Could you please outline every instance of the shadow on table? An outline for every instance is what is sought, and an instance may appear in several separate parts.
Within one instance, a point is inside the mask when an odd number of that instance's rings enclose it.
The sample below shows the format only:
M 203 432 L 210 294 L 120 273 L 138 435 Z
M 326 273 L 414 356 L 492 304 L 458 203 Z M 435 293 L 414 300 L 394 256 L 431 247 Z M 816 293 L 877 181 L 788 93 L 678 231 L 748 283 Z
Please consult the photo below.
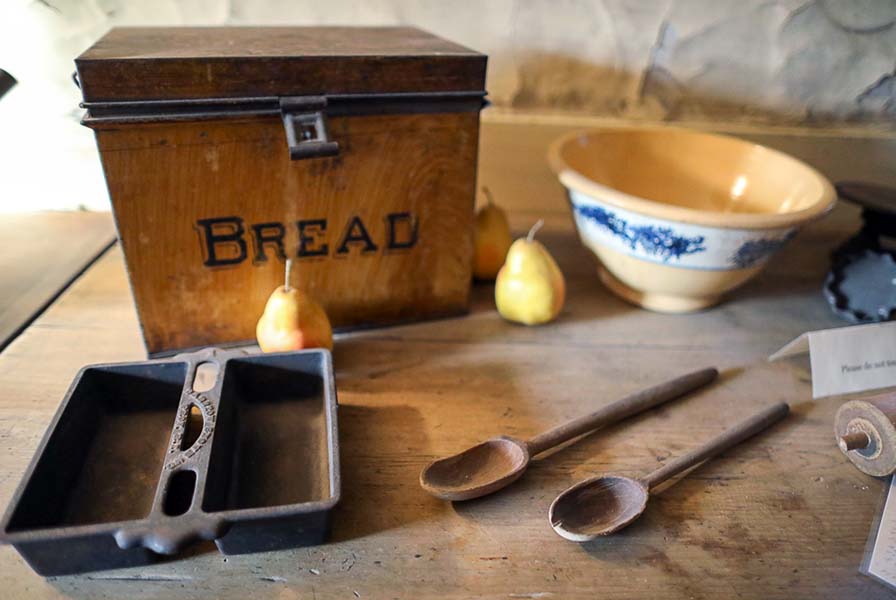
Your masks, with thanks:
M 340 393 L 351 403 L 341 402 L 339 411 L 343 499 L 334 514 L 334 541 L 348 540 L 399 527 L 418 521 L 437 520 L 451 505 L 427 495 L 419 485 L 420 472 L 427 463 L 439 456 L 453 454 L 490 437 L 533 426 L 538 412 L 518 388 L 512 367 L 505 362 L 453 356 L 465 345 L 449 344 L 434 354 L 409 353 L 399 345 L 377 343 L 371 340 L 350 340 L 351 344 L 341 347 L 337 356 L 337 383 Z M 389 399 L 406 395 L 418 406 L 391 404 Z M 424 419 L 421 410 L 430 401 L 434 403 L 428 419 Z M 367 362 L 357 358 L 359 352 L 371 357 Z M 355 404 L 360 398 L 371 404 Z M 479 422 L 492 424 L 483 430 Z
M 487 349 L 471 350 L 468 344 L 436 343 L 431 351 L 424 351 L 419 341 L 410 353 L 407 346 L 393 340 L 349 339 L 346 344 L 337 344 L 336 358 L 338 390 L 349 403 L 340 403 L 340 430 L 344 499 L 334 515 L 334 541 L 356 538 L 422 521 L 437 521 L 451 510 L 451 504 L 428 496 L 419 485 L 420 471 L 432 459 L 457 453 L 490 437 L 538 428 L 539 412 L 536 401 L 519 388 L 517 375 L 511 363 L 493 359 Z M 406 395 L 416 406 L 394 405 L 392 400 Z M 432 407 L 425 420 L 422 413 L 431 401 Z
M 422 502 L 423 493 L 417 482 L 420 469 L 420 453 L 425 452 L 428 444 L 422 417 L 417 409 L 407 406 L 366 406 L 341 404 L 339 411 L 340 453 L 342 488 L 342 498 L 332 516 L 333 522 L 332 543 L 355 539 L 394 528 L 404 527 L 415 521 L 433 518 L 441 511 L 438 504 Z

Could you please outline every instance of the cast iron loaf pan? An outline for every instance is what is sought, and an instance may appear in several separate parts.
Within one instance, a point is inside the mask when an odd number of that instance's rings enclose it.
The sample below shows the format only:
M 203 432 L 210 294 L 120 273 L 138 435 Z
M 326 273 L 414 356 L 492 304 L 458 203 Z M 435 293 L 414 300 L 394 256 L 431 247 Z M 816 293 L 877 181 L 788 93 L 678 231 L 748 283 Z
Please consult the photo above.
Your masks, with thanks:
M 77 374 L 39 447 L 0 524 L 0 542 L 12 544 L 38 574 L 51 576 L 144 565 L 177 553 L 193 541 L 213 539 L 222 554 L 261 552 L 321 543 L 328 536 L 331 511 L 340 498 L 336 395 L 330 353 L 324 349 L 250 356 L 241 351 L 205 350 L 164 360 L 87 366 Z M 214 373 L 213 385 L 203 392 L 196 371 Z

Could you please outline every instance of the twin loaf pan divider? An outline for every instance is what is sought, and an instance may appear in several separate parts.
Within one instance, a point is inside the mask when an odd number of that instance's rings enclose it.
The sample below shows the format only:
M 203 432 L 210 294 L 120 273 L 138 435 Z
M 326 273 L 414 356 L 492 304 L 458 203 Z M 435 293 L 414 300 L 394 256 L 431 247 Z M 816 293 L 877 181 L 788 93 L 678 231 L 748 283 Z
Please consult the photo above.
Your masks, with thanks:
M 38 574 L 49 576 L 145 565 L 177 553 L 196 540 L 213 540 L 222 554 L 261 552 L 321 543 L 328 536 L 331 511 L 340 498 L 336 395 L 330 354 L 325 349 L 249 356 L 242 351 L 205 350 L 164 360 L 87 366 L 76 376 L 39 447 L 0 525 L 0 542 L 12 544 Z M 197 371 L 215 371 L 214 384 L 204 391 L 194 388 Z

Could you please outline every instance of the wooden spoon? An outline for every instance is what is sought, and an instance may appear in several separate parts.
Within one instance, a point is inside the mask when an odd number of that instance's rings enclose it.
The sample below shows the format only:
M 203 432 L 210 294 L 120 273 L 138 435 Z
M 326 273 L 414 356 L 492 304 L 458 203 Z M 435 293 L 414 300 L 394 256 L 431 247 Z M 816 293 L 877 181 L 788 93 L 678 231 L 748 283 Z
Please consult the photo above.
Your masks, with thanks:
M 639 480 L 617 475 L 599 476 L 577 483 L 560 494 L 552 503 L 549 510 L 549 520 L 554 530 L 561 536 L 572 541 L 583 542 L 618 531 L 631 523 L 644 511 L 649 495 L 649 491 L 675 475 L 732 447 L 765 429 L 788 414 L 790 406 L 780 401 L 724 432 L 704 445 L 677 459 Z
M 525 441 L 506 436 L 491 439 L 453 456 L 435 460 L 422 470 L 419 484 L 429 493 L 445 500 L 460 501 L 480 497 L 496 491 L 508 485 L 520 477 L 528 466 L 531 457 L 587 432 L 618 421 L 673 399 L 708 384 L 718 376 L 716 368 L 706 368 L 677 378 L 647 389 L 605 406 L 593 413 L 573 420 Z

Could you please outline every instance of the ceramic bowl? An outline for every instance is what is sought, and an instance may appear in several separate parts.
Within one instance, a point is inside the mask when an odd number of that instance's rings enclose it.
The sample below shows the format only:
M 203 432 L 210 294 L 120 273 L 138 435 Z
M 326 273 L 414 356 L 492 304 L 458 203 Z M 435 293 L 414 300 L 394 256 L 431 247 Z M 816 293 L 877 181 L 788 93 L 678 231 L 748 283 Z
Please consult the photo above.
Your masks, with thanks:
M 776 252 L 794 236 L 800 226 L 828 212 L 836 201 L 835 191 L 827 179 L 811 167 L 783 153 L 736 138 L 681 129 L 644 127 L 596 129 L 571 133 L 551 144 L 547 159 L 567 190 L 580 240 L 597 256 L 600 279 L 617 295 L 644 308 L 665 312 L 690 312 L 716 304 L 724 294 L 756 275 Z

